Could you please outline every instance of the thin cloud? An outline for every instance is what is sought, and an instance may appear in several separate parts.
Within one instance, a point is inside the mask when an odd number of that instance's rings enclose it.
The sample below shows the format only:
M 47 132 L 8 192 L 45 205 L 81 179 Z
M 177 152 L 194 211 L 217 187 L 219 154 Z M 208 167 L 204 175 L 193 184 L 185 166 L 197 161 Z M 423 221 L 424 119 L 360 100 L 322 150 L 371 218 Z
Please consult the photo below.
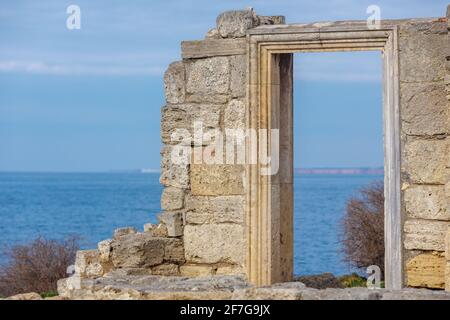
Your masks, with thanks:
M 58 75 L 144 75 L 161 76 L 166 68 L 157 66 L 157 67 L 124 66 L 96 66 L 74 65 L 54 65 L 43 62 L 29 61 L 0 61 L 0 73 L 14 73 L 35 74 Z

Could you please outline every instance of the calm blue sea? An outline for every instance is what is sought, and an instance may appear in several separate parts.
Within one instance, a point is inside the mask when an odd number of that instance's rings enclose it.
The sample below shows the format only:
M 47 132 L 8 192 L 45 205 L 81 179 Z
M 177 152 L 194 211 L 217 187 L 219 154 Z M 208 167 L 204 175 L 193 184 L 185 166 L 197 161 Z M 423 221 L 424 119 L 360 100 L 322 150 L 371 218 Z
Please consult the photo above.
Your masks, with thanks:
M 157 221 L 156 216 L 160 211 L 159 199 L 162 188 L 159 183 L 159 174 L 123 173 L 0 173 L 0 247 L 7 244 L 24 243 L 40 235 L 56 239 L 61 239 L 69 235 L 78 235 L 82 237 L 82 247 L 93 248 L 98 241 L 111 237 L 112 232 L 116 227 L 132 226 L 142 229 L 143 224 Z M 295 180 L 295 274 L 312 274 L 326 272 L 331 272 L 337 275 L 354 271 L 342 262 L 339 240 L 340 221 L 344 213 L 346 200 L 361 187 L 375 180 L 380 180 L 383 176 L 355 175 L 296 175 Z

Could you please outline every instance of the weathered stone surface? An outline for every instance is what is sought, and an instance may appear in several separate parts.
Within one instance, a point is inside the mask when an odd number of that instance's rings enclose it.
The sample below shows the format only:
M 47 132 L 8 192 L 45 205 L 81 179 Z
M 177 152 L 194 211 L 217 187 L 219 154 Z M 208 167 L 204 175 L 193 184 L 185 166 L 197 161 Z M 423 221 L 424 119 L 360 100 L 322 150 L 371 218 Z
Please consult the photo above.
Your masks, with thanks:
M 185 98 L 185 67 L 183 61 L 179 61 L 170 64 L 167 70 L 164 75 L 164 83 L 166 102 L 174 104 L 183 103 Z
M 285 24 L 285 17 L 283 16 L 257 16 L 258 20 L 258 25 L 272 25 Z
M 186 225 L 184 229 L 184 240 L 186 261 L 194 263 L 217 263 L 222 262 L 226 263 L 239 264 L 243 263 L 244 250 L 244 231 L 242 225 L 232 224 L 204 224 L 202 225 Z
M 147 233 L 151 234 L 151 236 L 156 237 L 167 237 L 168 235 L 167 227 L 163 224 L 156 224 L 148 223 L 144 225 L 144 232 Z
M 166 227 L 167 229 L 167 233 L 169 237 L 177 237 L 182 235 L 183 233 L 183 213 L 181 212 L 166 211 L 159 215 L 158 218 Z
M 253 9 L 245 9 L 247 10 L 233 11 L 229 11 L 221 13 L 217 18 L 216 24 L 219 34 L 224 38 L 234 38 L 243 37 L 246 35 L 246 31 L 258 25 L 258 19 Z
M 445 195 L 444 186 L 438 185 L 414 185 L 405 190 L 404 196 L 405 206 L 409 218 L 417 218 L 439 220 L 450 220 L 450 212 L 447 211 L 447 205 Z
M 445 276 L 445 290 L 449 292 L 450 292 L 450 261 L 447 261 L 446 265 Z
M 191 224 L 218 223 L 243 223 L 245 212 L 244 204 L 245 205 L 245 196 L 219 196 L 215 197 L 207 196 L 198 196 L 186 195 L 186 223 Z
M 416 219 L 414 220 L 407 220 L 404 225 L 405 238 L 404 243 L 406 249 L 413 250 L 428 250 L 445 251 L 445 236 L 450 222 L 442 221 Z
M 236 55 L 230 57 L 231 82 L 230 83 L 231 94 L 233 98 L 238 97 L 243 97 L 246 95 L 247 87 L 247 55 Z
M 402 172 L 409 177 L 412 183 L 425 184 L 446 184 L 446 178 L 445 169 L 447 160 L 448 150 L 448 139 L 433 140 L 419 139 L 414 139 L 405 143 L 405 149 L 403 157 L 403 161 Z
M 445 59 L 443 59 L 446 53 L 450 51 L 450 44 L 446 34 L 428 34 L 418 31 L 422 28 L 419 23 L 414 26 L 410 25 L 406 31 L 403 27 L 400 28 L 399 43 L 399 48 L 401 52 L 399 56 L 400 68 L 400 80 L 403 82 L 422 82 L 426 81 L 430 82 L 434 81 L 443 80 L 446 72 L 445 65 Z
M 220 265 L 222 266 L 218 266 L 215 273 L 217 275 L 245 275 L 245 271 L 243 267 L 239 265 Z
M 100 261 L 100 256 L 98 250 L 80 250 L 76 252 L 75 267 L 75 272 L 83 277 L 97 277 L 103 275 L 104 271 L 103 267 Z
M 189 159 L 184 163 L 182 162 L 178 164 L 173 162 L 172 156 L 172 152 L 176 146 L 169 146 L 167 145 L 162 148 L 161 153 L 161 168 L 160 183 L 166 186 L 171 186 L 181 188 L 189 188 Z
M 229 104 L 225 107 L 224 114 L 224 129 L 239 129 L 246 130 L 246 106 L 244 102 L 240 100 L 234 99 L 229 102 Z
M 151 273 L 154 275 L 169 276 L 179 276 L 180 274 L 179 267 L 177 264 L 173 264 L 167 263 L 168 264 L 164 264 L 152 267 L 151 269 Z
M 43 300 L 43 299 L 38 293 L 34 292 L 29 292 L 31 293 L 26 293 L 14 295 L 9 297 L 3 300 Z
M 121 227 L 123 228 L 119 228 L 114 231 L 114 239 L 119 239 L 121 236 L 131 234 L 137 233 L 137 232 L 136 228 L 132 227 Z
M 443 289 L 445 286 L 445 266 L 446 262 L 444 257 L 440 254 L 431 254 L 427 253 L 425 254 L 421 254 L 409 260 L 406 265 L 407 281 L 407 285 L 413 287 L 419 287 L 436 288 Z
M 164 249 L 165 245 L 164 238 L 155 238 L 146 233 L 139 233 L 137 234 L 124 235 L 118 240 L 113 241 L 111 245 L 112 249 L 111 258 L 113 265 L 117 268 L 132 268 L 149 267 L 163 263 L 164 257 Z
M 212 265 L 200 265 L 186 264 L 181 266 L 180 267 L 180 272 L 182 276 L 193 277 L 201 277 L 213 275 L 215 270 L 214 269 Z
M 166 238 L 168 239 L 164 239 L 165 244 L 164 251 L 164 261 L 168 263 L 170 263 L 183 264 L 185 261 L 185 257 L 183 240 L 182 239 L 172 238 Z
M 291 282 L 289 283 L 284 283 L 276 284 L 271 286 L 263 287 L 253 287 L 238 289 L 234 291 L 232 298 L 234 300 L 302 300 L 302 294 L 305 290 L 305 285 L 299 282 Z
M 445 256 L 447 261 L 450 261 L 450 227 L 449 227 L 446 234 L 445 246 L 446 246 L 445 252 Z
M 111 247 L 111 243 L 114 241 L 110 239 L 108 239 L 106 240 L 100 241 L 97 246 L 99 254 L 99 258 L 100 262 L 109 262 L 111 257 L 111 252 L 112 248 Z
M 449 110 L 446 97 L 444 84 L 440 82 L 427 84 L 421 83 L 405 83 L 401 84 L 402 112 L 402 128 L 405 133 L 409 135 L 430 135 L 445 134 L 450 132 L 449 126 L 450 124 L 448 120 Z
M 207 39 L 200 41 L 182 41 L 181 46 L 181 54 L 183 59 L 197 59 L 202 58 L 222 56 L 245 55 L 247 52 L 247 44 L 246 39 L 222 39 L 218 33 L 217 34 L 218 39 L 213 37 L 217 36 L 212 34 L 211 33 L 211 37 L 207 34 Z
M 185 190 L 183 189 L 172 187 L 168 187 L 163 190 L 161 197 L 161 208 L 166 211 L 182 209 L 184 206 Z
M 222 195 L 239 195 L 244 194 L 244 174 L 245 170 L 244 165 L 221 165 L 191 164 L 191 191 L 192 195 L 209 195 L 213 196 Z
M 201 129 L 205 132 L 211 131 L 213 129 L 218 129 L 221 115 L 222 106 L 215 104 L 197 104 L 187 103 L 189 104 L 173 105 L 168 105 L 162 108 L 161 134 L 162 140 L 165 144 L 177 144 L 181 143 L 189 145 L 195 142 L 194 139 L 194 124 L 201 125 Z M 190 134 L 186 137 L 184 136 L 188 133 Z
M 212 96 L 219 94 L 224 94 L 228 93 L 230 84 L 230 66 L 228 57 L 214 57 L 212 58 L 199 59 L 191 62 L 187 65 L 187 93 L 194 94 Z

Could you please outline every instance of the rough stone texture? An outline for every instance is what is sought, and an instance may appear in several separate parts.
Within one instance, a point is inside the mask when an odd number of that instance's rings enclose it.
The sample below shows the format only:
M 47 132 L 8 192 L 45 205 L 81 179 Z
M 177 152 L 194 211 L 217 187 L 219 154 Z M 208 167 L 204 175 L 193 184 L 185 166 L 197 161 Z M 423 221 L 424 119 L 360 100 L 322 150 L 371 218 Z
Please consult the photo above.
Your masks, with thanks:
M 212 57 L 214 58 L 198 59 L 191 62 L 187 65 L 187 93 L 194 94 L 201 96 L 207 95 L 208 96 L 213 96 L 219 94 L 227 94 L 230 86 L 230 66 L 228 57 Z
M 109 262 L 111 258 L 111 252 L 112 250 L 111 245 L 113 241 L 114 240 L 108 239 L 100 242 L 99 242 L 97 246 L 99 254 L 99 258 L 100 262 Z
M 156 224 L 148 223 L 144 225 L 144 232 L 149 234 L 154 237 L 166 237 L 168 236 L 168 232 L 167 227 L 163 224 Z
M 399 48 L 401 51 L 399 62 L 400 62 L 400 80 L 403 82 L 430 82 L 443 80 L 446 72 L 445 65 L 445 61 L 444 57 L 446 52 L 450 52 L 450 44 L 445 34 L 427 34 L 427 24 L 418 23 L 400 27 Z
M 404 196 L 404 200 L 407 213 L 409 218 L 417 218 L 439 220 L 450 220 L 450 212 L 447 211 L 447 202 L 445 197 L 444 186 L 433 185 L 415 185 L 417 186 L 412 186 L 405 190 Z
M 98 250 L 80 250 L 76 252 L 75 267 L 75 273 L 76 273 L 83 277 L 95 277 L 102 276 L 105 270 L 104 270 L 102 265 L 100 261 L 100 255 Z
M 445 256 L 447 261 L 450 261 L 450 227 L 449 227 L 446 234 L 445 251 Z
M 446 97 L 444 84 L 442 82 L 425 84 L 423 83 L 406 83 L 401 86 L 402 108 L 402 130 L 409 135 L 432 135 L 443 134 L 450 132 L 448 119 L 449 111 Z
M 186 223 L 191 224 L 218 223 L 243 223 L 245 212 L 244 210 L 245 200 L 244 196 L 220 196 L 216 197 L 204 196 L 198 196 L 186 195 Z
M 182 235 L 183 233 L 183 213 L 181 212 L 174 212 L 166 211 L 158 216 L 158 219 L 166 226 L 167 230 L 167 235 L 170 237 L 178 237 Z
M 446 178 L 445 169 L 447 160 L 448 150 L 448 144 L 447 139 L 434 140 L 418 139 L 414 139 L 405 143 L 405 149 L 403 159 L 402 173 L 407 176 L 408 176 L 411 182 L 421 184 L 446 184 Z
M 446 281 L 445 282 L 445 290 L 449 292 L 450 292 L 450 263 L 448 260 L 446 264 L 445 277 Z
M 184 242 L 180 239 L 172 238 L 163 239 L 165 244 L 164 251 L 164 262 L 179 264 L 181 264 L 185 263 Z
M 170 64 L 167 70 L 164 75 L 164 81 L 165 97 L 167 102 L 173 104 L 183 103 L 185 98 L 185 67 L 183 62 L 179 61 Z
M 164 238 L 155 238 L 148 234 L 144 233 L 142 234 L 137 234 L 125 235 L 120 238 L 120 241 L 113 241 L 111 245 L 112 249 L 111 260 L 115 268 L 130 268 L 149 267 L 163 263 L 164 257 L 164 247 L 165 245 Z
M 167 264 L 158 265 L 151 268 L 151 272 L 153 275 L 172 276 L 179 276 L 180 274 L 179 265 L 171 263 L 167 263 Z
M 171 186 L 181 188 L 189 188 L 189 166 L 188 162 L 184 164 L 177 164 L 173 163 L 172 158 L 172 151 L 174 147 L 165 145 L 161 151 L 161 168 L 160 183 L 166 186 Z
M 240 195 L 244 194 L 244 176 L 245 169 L 243 165 L 199 165 L 193 164 L 191 167 L 191 191 L 192 195 L 209 195 L 213 196 L 228 195 Z
M 219 267 L 218 265 L 215 273 L 217 275 L 238 275 L 245 276 L 245 271 L 243 267 L 239 265 L 220 265 Z
M 173 105 L 168 105 L 162 108 L 161 133 L 162 141 L 167 144 L 177 144 L 182 143 L 190 145 L 194 142 L 194 122 L 201 124 L 203 132 L 207 132 L 219 128 L 219 124 L 222 106 L 215 104 L 197 104 L 187 103 L 189 104 Z M 189 133 L 189 136 L 186 137 L 184 132 Z
M 243 97 L 246 95 L 247 87 L 247 59 L 246 55 L 236 55 L 230 57 L 230 61 L 231 79 L 230 86 L 231 94 L 233 98 L 239 97 Z
M 425 253 L 427 254 L 421 254 L 409 260 L 406 265 L 407 277 L 407 285 L 413 287 L 423 287 L 439 289 L 443 289 L 445 286 L 445 268 L 446 262 L 444 257 L 440 254 L 435 253 L 433 254 Z
M 226 38 L 234 38 L 243 37 L 246 35 L 246 31 L 258 25 L 258 19 L 255 13 L 251 8 L 246 10 L 234 11 L 229 11 L 221 13 L 217 18 L 216 25 L 217 25 L 217 29 L 221 37 Z
M 395 291 L 393 290 L 358 288 L 318 290 L 311 288 L 306 288 L 304 284 L 297 282 L 280 283 L 265 287 L 254 287 L 246 282 L 242 276 L 207 276 L 190 278 L 184 277 L 164 277 L 152 275 L 134 275 L 124 270 L 117 270 L 104 277 L 97 279 L 82 279 L 80 289 L 67 290 L 69 278 L 58 281 L 58 291 L 63 298 L 76 299 L 97 299 L 101 300 L 114 299 L 129 300 L 133 299 L 144 300 L 264 300 L 391 300 L 450 300 L 450 294 L 440 291 L 421 289 L 407 289 Z
M 226 263 L 239 264 L 243 264 L 245 246 L 244 237 L 244 230 L 241 225 L 233 224 L 206 224 L 202 225 L 186 225 L 184 229 L 184 242 L 186 261 L 194 263 L 218 263 L 222 262 Z
M 161 207 L 162 209 L 167 211 L 176 210 L 180 209 L 184 207 L 185 190 L 183 189 L 172 187 L 168 187 L 163 190 L 161 197 Z
M 404 225 L 405 238 L 404 243 L 406 249 L 411 250 L 428 250 L 445 251 L 445 235 L 450 224 L 445 221 L 439 221 L 415 219 L 416 220 L 407 220 Z
M 31 293 L 26 293 L 14 295 L 9 297 L 3 300 L 43 300 L 43 299 L 38 293 L 34 292 L 29 292 Z M 0 300 L 2 300 L 1 298 Z
M 229 104 L 225 107 L 224 114 L 224 129 L 240 129 L 245 130 L 246 126 L 246 106 L 244 102 L 240 100 L 234 99 L 229 102 Z
M 116 240 L 120 238 L 120 237 L 124 235 L 133 234 L 137 233 L 137 230 L 133 227 L 121 227 L 123 228 L 119 228 L 114 231 L 114 236 L 113 236 Z
M 201 277 L 213 275 L 215 270 L 213 266 L 211 265 L 192 265 L 186 264 L 182 266 L 180 266 L 180 272 L 182 276 L 193 277 Z

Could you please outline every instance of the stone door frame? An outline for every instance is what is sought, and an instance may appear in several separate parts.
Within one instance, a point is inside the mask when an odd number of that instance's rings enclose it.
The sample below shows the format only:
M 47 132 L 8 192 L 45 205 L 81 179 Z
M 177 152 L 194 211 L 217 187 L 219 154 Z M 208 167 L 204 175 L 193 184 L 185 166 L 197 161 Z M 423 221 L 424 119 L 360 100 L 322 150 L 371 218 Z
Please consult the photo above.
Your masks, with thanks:
M 280 129 L 279 169 L 276 175 L 261 175 L 262 164 L 247 164 L 246 169 L 246 235 L 247 239 L 246 268 L 248 279 L 253 283 L 259 285 L 288 281 L 292 278 L 293 256 L 293 183 L 292 104 L 292 58 L 294 52 L 318 52 L 378 50 L 382 52 L 383 60 L 383 93 L 385 193 L 385 283 L 387 288 L 396 289 L 403 287 L 402 230 L 400 191 L 400 136 L 398 31 L 396 26 L 389 26 L 383 23 L 380 29 L 370 30 L 364 21 L 309 25 L 264 26 L 249 30 L 247 37 L 248 53 L 248 94 L 247 129 Z M 258 141 L 258 148 L 266 147 L 270 155 L 272 150 L 270 137 L 265 141 Z M 251 147 L 246 147 L 247 160 L 251 157 Z

